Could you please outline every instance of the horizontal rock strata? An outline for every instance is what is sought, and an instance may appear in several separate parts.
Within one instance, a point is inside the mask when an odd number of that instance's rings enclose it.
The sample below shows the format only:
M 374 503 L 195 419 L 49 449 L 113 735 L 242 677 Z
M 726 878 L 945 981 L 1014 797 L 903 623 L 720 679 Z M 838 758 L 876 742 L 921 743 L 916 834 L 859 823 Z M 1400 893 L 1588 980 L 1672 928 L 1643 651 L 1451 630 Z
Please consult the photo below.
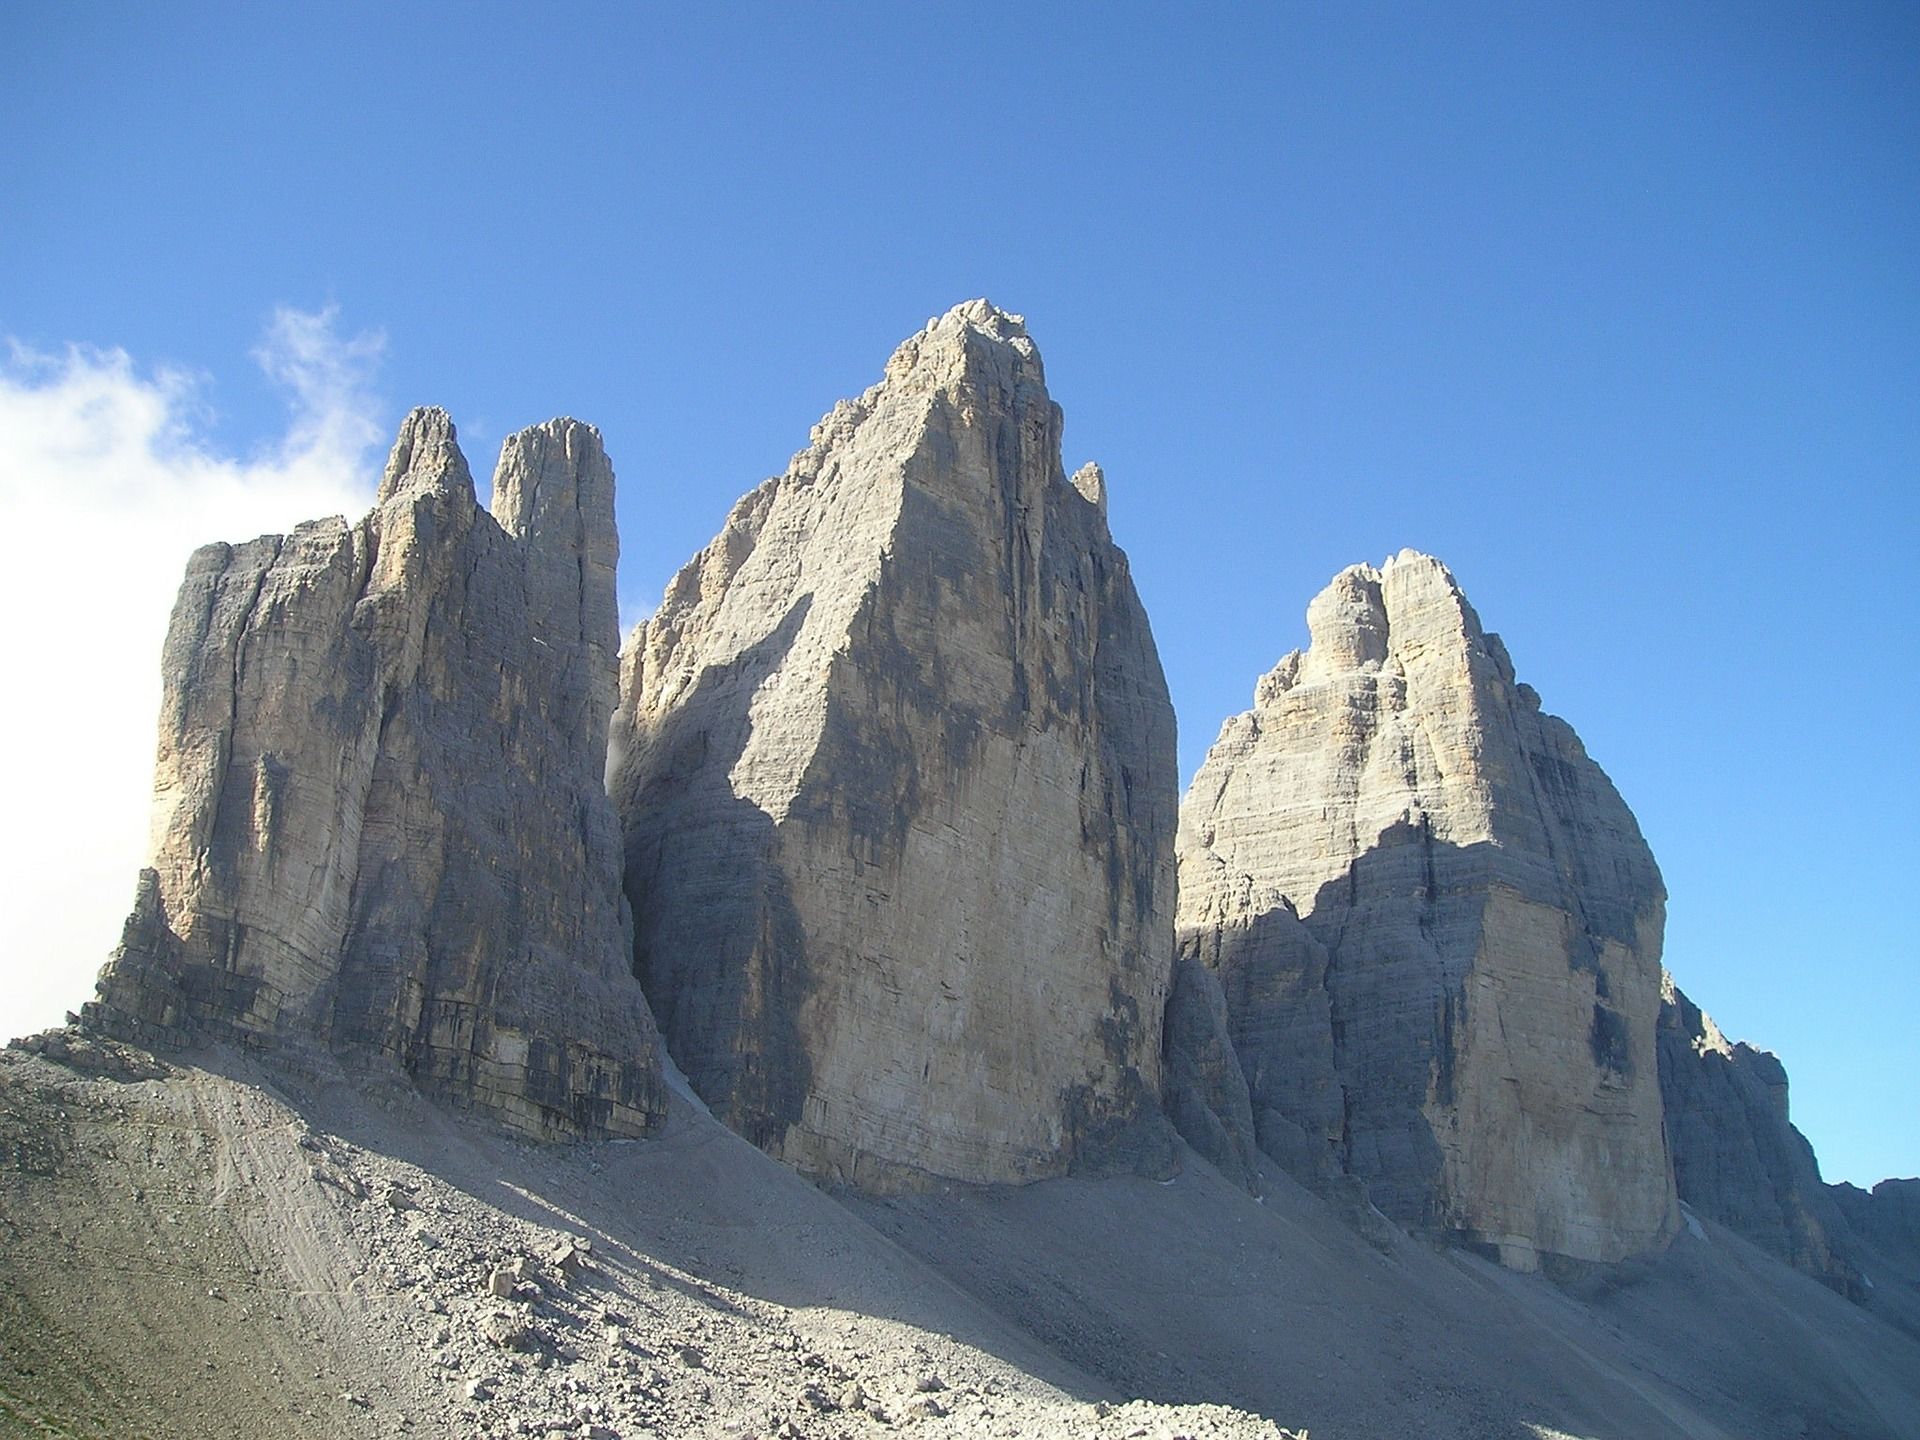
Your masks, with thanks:
M 494 484 L 493 515 L 481 510 L 447 415 L 418 409 L 404 422 L 371 513 L 354 525 L 334 517 L 236 546 L 208 545 L 192 557 L 166 641 L 152 860 L 121 948 L 103 972 L 89 1022 L 140 1041 L 177 1044 L 207 1033 L 264 1043 L 309 1038 L 398 1060 L 425 1089 L 483 1108 L 528 1135 L 641 1134 L 663 1111 L 657 1038 L 629 965 L 630 924 L 621 890 L 619 828 L 604 789 L 605 737 L 617 682 L 612 471 L 595 430 L 556 420 L 508 440 Z
M 1154 1139 L 1173 917 L 1174 722 L 1158 658 L 1122 552 L 1107 533 L 1105 478 L 1092 466 L 1067 479 L 1060 461 L 1061 413 L 1048 396 L 1039 355 L 1019 319 L 976 301 L 934 321 L 895 352 L 879 385 L 828 413 L 784 473 L 746 496 L 625 647 L 612 783 L 624 824 L 638 968 L 673 1055 L 713 1110 L 756 1143 L 812 1172 L 880 1190 L 941 1178 L 1022 1183 L 1081 1165 L 1120 1163 Z
M 1254 709 L 1227 721 L 1182 804 L 1179 850 L 1181 952 L 1219 974 L 1261 1146 L 1308 1179 L 1359 1176 L 1373 1204 L 1398 1223 L 1493 1249 L 1509 1264 L 1530 1268 L 1543 1255 L 1613 1262 L 1660 1242 L 1678 1222 L 1663 1135 L 1655 1042 L 1665 890 L 1632 815 L 1566 724 L 1545 714 L 1439 561 L 1406 551 L 1383 566 L 1346 569 L 1309 607 L 1310 650 L 1289 655 L 1257 685 Z

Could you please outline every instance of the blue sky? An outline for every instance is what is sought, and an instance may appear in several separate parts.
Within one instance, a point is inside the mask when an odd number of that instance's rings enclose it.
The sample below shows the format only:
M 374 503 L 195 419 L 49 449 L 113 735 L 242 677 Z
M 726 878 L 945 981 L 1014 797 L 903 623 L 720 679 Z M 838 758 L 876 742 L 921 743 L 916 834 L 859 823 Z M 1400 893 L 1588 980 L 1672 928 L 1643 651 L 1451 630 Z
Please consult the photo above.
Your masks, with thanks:
M 747 487 L 781 468 L 831 402 L 872 382 L 894 344 L 950 304 L 981 293 L 1027 316 L 1067 419 L 1067 465 L 1100 459 L 1180 711 L 1183 780 L 1263 669 L 1304 638 L 1304 604 L 1339 567 L 1412 545 L 1444 557 L 1549 708 L 1571 720 L 1638 814 L 1669 880 L 1669 966 L 1728 1032 L 1779 1051 L 1829 1179 L 1920 1172 L 1915 931 L 1920 376 L 1920 10 L 1910 5 L 882 6 L 166 6 L 0 7 L 0 339 L 16 420 L 44 438 L 0 455 L 17 603 L 84 614 L 100 634 L 39 652 L 99 692 L 91 762 L 48 762 L 56 777 L 145 769 L 150 729 L 151 595 L 88 544 L 117 525 L 181 546 L 302 518 L 256 519 L 241 492 L 287 507 L 370 491 L 382 433 L 413 403 L 447 405 L 484 477 L 504 432 L 564 412 L 600 425 L 622 480 L 623 603 L 643 610 Z M 128 442 L 85 472 L 26 467 L 73 451 L 45 410 L 58 390 L 65 424 L 118 395 Z M 110 945 L 120 907 L 76 899 L 72 931 Z M 36 894 L 71 857 L 40 841 L 19 853 Z M 54 694 L 38 687 L 27 747 L 53 745 Z

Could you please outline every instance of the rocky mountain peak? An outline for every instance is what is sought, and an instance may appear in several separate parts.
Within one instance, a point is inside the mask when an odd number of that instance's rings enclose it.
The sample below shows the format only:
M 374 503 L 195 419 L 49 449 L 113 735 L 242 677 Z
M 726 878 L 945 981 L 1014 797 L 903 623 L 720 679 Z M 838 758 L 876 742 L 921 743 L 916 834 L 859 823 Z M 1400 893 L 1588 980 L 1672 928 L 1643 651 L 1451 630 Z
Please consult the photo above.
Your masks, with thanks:
M 509 440 L 494 491 L 504 526 L 476 506 L 470 473 L 444 410 L 420 409 L 402 423 L 374 510 L 354 525 L 333 518 L 238 546 L 208 545 L 191 560 L 166 641 L 153 858 L 120 949 L 105 969 L 87 1019 L 105 1032 L 172 1046 L 210 1035 L 272 1046 L 313 1044 L 398 1065 L 424 1088 L 537 1137 L 644 1133 L 663 1113 L 657 1037 L 630 967 L 617 825 L 604 789 L 604 733 L 615 693 L 612 474 L 590 428 L 557 421 Z
M 1675 1214 L 1654 1056 L 1665 889 L 1632 815 L 1566 724 L 1542 713 L 1441 562 L 1407 550 L 1380 565 L 1343 569 L 1309 606 L 1310 649 L 1289 655 L 1256 685 L 1256 710 L 1228 720 L 1181 807 L 1179 928 L 1183 956 L 1219 973 L 1262 1148 L 1309 1178 L 1356 1175 L 1391 1219 L 1484 1244 L 1519 1266 L 1549 1254 L 1611 1261 L 1669 1235 Z
M 880 383 L 829 412 L 784 474 L 747 495 L 626 646 L 612 776 L 624 823 L 638 967 L 680 1064 L 714 1110 L 764 1147 L 807 1168 L 874 1189 L 947 1178 L 1021 1182 L 1112 1159 L 1157 1109 L 1160 1028 L 1170 965 L 1174 799 L 1173 717 L 1145 615 L 1096 504 L 1066 480 L 1060 457 L 1061 414 L 1047 394 L 1038 354 L 1019 319 L 977 300 L 940 316 L 896 350 Z
M 984 299 L 977 298 L 928 321 L 926 327 L 900 344 L 887 363 L 880 387 L 912 395 L 930 395 L 943 392 L 965 404 L 970 399 L 1005 408 L 1031 401 L 1050 404 L 1046 399 L 1044 366 L 1021 317 L 1002 311 Z
M 417 407 L 404 418 L 392 449 L 375 499 L 378 506 L 407 491 L 423 488 L 449 488 L 472 493 L 473 483 L 467 462 L 457 443 L 457 431 L 449 413 L 438 407 Z

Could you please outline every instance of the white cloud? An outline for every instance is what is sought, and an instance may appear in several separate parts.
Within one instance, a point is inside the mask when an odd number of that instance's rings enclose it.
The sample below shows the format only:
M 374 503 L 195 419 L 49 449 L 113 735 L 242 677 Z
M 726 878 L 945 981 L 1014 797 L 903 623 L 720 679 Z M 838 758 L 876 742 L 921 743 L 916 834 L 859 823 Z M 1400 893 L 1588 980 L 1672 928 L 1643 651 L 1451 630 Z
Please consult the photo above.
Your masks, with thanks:
M 217 454 L 205 437 L 208 417 L 200 378 L 177 370 L 141 371 L 125 351 L 72 347 L 58 356 L 12 346 L 0 367 L 0 500 L 8 536 L 0 571 L 0 609 L 9 630 L 8 701 L 0 710 L 0 749 L 9 777 L 0 844 L 0 1039 L 54 1024 L 90 994 L 92 978 L 115 943 L 146 853 L 162 640 L 186 557 L 200 544 L 286 530 L 305 518 L 362 512 L 371 503 L 381 431 L 370 381 L 385 345 L 378 333 L 340 339 L 333 308 L 316 313 L 276 311 L 253 358 L 289 395 L 287 432 L 246 459 Z

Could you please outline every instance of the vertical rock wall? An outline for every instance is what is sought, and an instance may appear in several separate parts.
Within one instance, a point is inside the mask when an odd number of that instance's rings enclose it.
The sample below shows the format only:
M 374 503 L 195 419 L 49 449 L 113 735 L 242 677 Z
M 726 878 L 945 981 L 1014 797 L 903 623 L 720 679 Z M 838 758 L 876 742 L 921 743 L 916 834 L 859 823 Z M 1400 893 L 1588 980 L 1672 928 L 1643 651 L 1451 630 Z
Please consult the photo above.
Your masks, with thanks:
M 1821 1180 L 1813 1150 L 1789 1119 L 1787 1074 L 1778 1057 L 1743 1043 L 1729 1043 L 1712 1020 L 1666 978 L 1659 1028 L 1660 1071 L 1667 1127 L 1679 1198 L 1704 1216 L 1727 1226 L 1850 1298 L 1865 1298 L 1860 1272 L 1846 1252 L 1849 1230 L 1838 1203 Z
M 152 858 L 123 946 L 103 972 L 90 1022 L 143 1040 L 181 1042 L 205 1030 L 263 1043 L 321 1038 L 337 1049 L 393 1056 L 425 1089 L 480 1106 L 529 1135 L 640 1134 L 663 1112 L 656 1033 L 628 966 L 630 925 L 621 891 L 619 829 L 604 790 L 605 725 L 615 690 L 613 476 L 594 430 L 559 420 L 509 440 L 493 490 L 497 520 L 481 510 L 447 415 L 418 409 L 404 422 L 371 513 L 353 526 L 336 517 L 237 546 L 209 545 L 191 559 L 166 641 Z
M 1160 1086 L 1160 1038 L 1173 940 L 1174 721 L 1147 621 L 1105 519 L 1105 479 L 1091 466 L 1068 482 L 1060 461 L 1061 418 L 1022 322 L 979 301 L 953 310 L 898 348 L 880 384 L 827 414 L 785 473 L 741 500 L 712 544 L 681 572 L 625 648 L 612 778 L 625 829 L 638 968 L 673 1055 L 714 1111 L 761 1146 L 811 1171 L 875 1189 L 931 1177 L 1015 1183 L 1118 1158 L 1149 1139 Z
M 1541 1254 L 1612 1261 L 1658 1243 L 1677 1223 L 1672 1178 L 1663 1139 L 1655 1039 L 1665 890 L 1632 816 L 1567 725 L 1545 714 L 1438 561 L 1406 551 L 1383 566 L 1347 569 L 1309 607 L 1310 650 L 1291 654 L 1258 684 L 1255 709 L 1228 720 L 1183 803 L 1179 843 L 1181 951 L 1219 973 L 1262 1147 L 1310 1178 L 1344 1171 L 1364 1180 L 1373 1203 L 1399 1223 L 1495 1249 L 1507 1263 L 1530 1268 Z

